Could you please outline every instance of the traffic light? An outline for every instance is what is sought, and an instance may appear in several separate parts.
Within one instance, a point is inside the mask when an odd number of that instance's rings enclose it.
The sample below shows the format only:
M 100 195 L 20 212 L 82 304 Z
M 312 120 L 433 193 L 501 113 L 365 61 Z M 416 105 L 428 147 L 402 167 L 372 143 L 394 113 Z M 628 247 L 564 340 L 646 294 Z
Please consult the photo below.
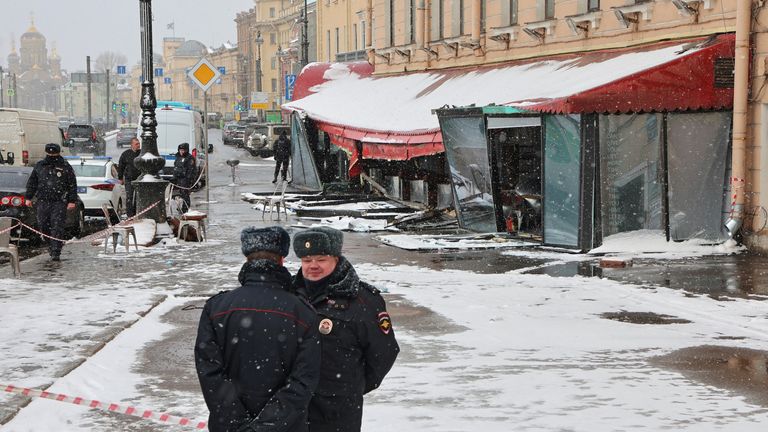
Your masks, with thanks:
M 112 103 L 112 110 L 115 111 L 117 110 L 117 104 L 114 100 Z
M 123 103 L 121 107 L 121 112 L 123 113 L 127 113 L 127 109 L 128 105 L 129 104 Z

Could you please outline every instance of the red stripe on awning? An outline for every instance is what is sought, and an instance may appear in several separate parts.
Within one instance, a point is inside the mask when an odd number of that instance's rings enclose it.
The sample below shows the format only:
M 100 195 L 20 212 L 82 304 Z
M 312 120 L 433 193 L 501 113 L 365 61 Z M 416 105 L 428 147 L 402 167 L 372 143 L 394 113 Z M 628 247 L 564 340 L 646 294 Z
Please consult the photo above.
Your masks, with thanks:
M 734 58 L 735 36 L 731 34 L 725 34 L 714 38 L 709 45 L 696 53 L 622 78 L 613 82 L 565 97 L 525 107 L 536 111 L 561 114 L 580 113 L 615 113 L 671 111 L 709 109 L 730 109 L 733 105 L 733 87 L 715 87 L 715 63 L 718 58 Z

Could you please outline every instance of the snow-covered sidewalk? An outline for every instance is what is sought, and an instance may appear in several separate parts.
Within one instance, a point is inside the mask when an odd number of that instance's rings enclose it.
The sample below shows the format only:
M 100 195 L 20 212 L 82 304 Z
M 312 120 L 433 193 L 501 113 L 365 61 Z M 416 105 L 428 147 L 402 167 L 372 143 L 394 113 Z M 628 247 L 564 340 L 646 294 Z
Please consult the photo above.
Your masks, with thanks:
M 763 301 L 746 299 L 725 301 L 664 288 L 655 288 L 586 277 L 561 278 L 517 273 L 488 274 L 366 262 L 365 256 L 354 256 L 360 277 L 384 290 L 403 352 L 381 388 L 366 396 L 363 430 L 438 431 L 656 431 L 669 429 L 691 431 L 760 431 L 768 422 L 768 406 L 757 403 L 737 388 L 718 387 L 660 366 L 653 359 L 685 348 L 715 345 L 768 350 L 768 319 Z M 198 388 L 191 355 L 199 310 L 180 312 L 185 304 L 200 306 L 208 295 L 234 286 L 240 265 L 236 239 L 202 244 L 170 244 L 129 254 L 103 254 L 100 249 L 68 249 L 62 267 L 50 269 L 39 262 L 24 262 L 24 267 L 38 268 L 22 280 L 0 279 L 4 330 L 0 335 L 0 373 L 2 384 L 48 387 L 50 391 L 146 409 L 159 410 L 194 420 L 206 420 L 207 412 Z M 0 431 L 37 431 L 192 430 L 37 398 Z M 623 311 L 667 315 L 688 323 L 654 325 L 607 320 L 603 315 Z M 7 410 L 23 400 L 3 393 L 0 403 Z M 295 272 L 299 265 L 293 256 L 287 266 Z M 745 372 L 722 366 L 722 374 Z

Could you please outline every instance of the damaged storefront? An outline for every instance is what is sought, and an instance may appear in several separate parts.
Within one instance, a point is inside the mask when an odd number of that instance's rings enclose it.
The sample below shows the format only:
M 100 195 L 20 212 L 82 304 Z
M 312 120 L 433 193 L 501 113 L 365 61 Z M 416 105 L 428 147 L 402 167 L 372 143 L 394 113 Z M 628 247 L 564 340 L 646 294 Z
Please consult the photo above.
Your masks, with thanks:
M 463 70 L 457 69 L 378 77 L 347 66 L 328 66 L 303 86 L 307 96 L 286 106 L 294 111 L 295 133 L 304 128 L 309 155 L 326 155 L 317 148 L 335 148 L 346 156 L 338 158 L 346 176 L 375 173 L 380 166 L 413 169 L 420 157 L 427 168 L 420 172 L 430 192 L 450 188 L 460 226 L 473 232 L 507 232 L 537 243 L 580 250 L 593 249 L 610 236 L 630 232 L 658 233 L 673 241 L 692 239 L 715 242 L 728 238 L 722 227 L 730 209 L 728 196 L 733 92 L 734 35 L 724 34 L 710 37 L 658 43 L 639 47 L 574 54 Z M 318 183 L 324 181 L 322 173 L 316 175 Z

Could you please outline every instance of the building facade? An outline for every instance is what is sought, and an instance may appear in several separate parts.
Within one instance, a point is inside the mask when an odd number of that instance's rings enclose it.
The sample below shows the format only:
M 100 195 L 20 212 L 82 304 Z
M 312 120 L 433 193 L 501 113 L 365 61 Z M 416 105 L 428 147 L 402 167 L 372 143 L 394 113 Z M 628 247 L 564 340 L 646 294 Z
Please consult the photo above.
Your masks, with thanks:
M 291 91 L 286 85 L 286 76 L 296 76 L 302 69 L 302 38 L 305 30 L 304 17 L 305 11 L 308 18 L 306 27 L 308 62 L 314 62 L 317 54 L 316 35 L 315 1 L 305 4 L 298 1 L 291 2 L 278 0 L 257 0 L 254 7 L 247 11 L 238 14 L 236 18 L 239 53 L 239 74 L 241 78 L 238 84 L 240 94 L 243 98 L 241 104 L 244 112 L 248 111 L 252 117 L 257 115 L 251 103 L 259 103 L 259 108 L 273 113 L 265 118 L 274 121 L 280 121 L 280 107 L 283 103 L 292 99 Z M 253 93 L 260 93 L 261 101 L 251 101 Z

